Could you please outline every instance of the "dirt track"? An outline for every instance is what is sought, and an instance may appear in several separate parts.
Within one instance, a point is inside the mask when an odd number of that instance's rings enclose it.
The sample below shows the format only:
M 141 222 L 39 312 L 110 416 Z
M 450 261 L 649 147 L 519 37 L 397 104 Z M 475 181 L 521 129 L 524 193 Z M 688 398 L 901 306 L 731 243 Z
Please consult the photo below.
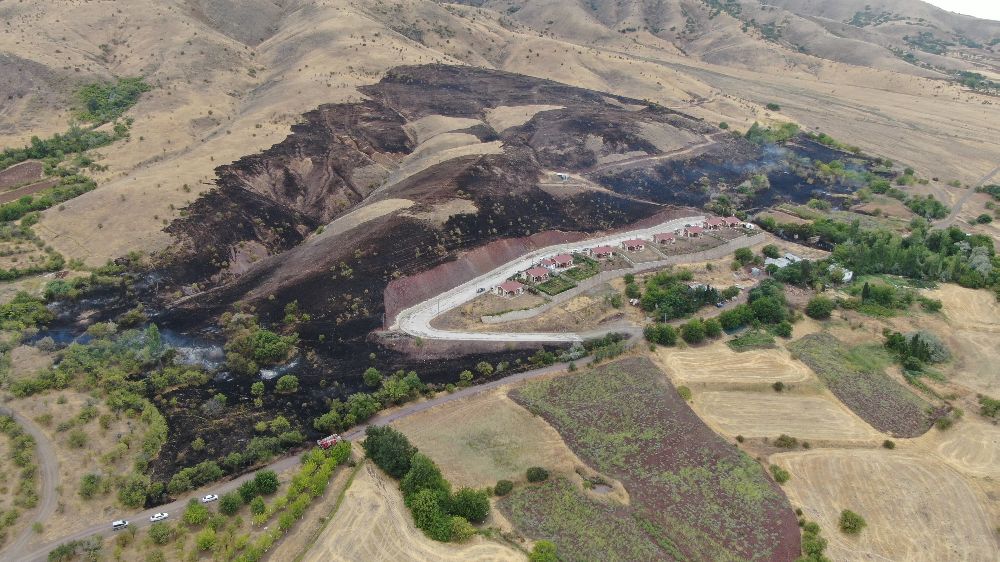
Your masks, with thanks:
M 31 518 L 31 522 L 46 522 L 52 515 L 57 507 L 58 465 L 56 454 L 44 432 L 32 421 L 5 407 L 0 406 L 0 414 L 9 415 L 35 440 L 37 459 L 41 480 L 40 501 Z M 33 535 L 33 531 L 30 524 L 24 527 L 19 535 L 0 552 L 0 559 L 7 560 L 22 560 L 23 551 Z

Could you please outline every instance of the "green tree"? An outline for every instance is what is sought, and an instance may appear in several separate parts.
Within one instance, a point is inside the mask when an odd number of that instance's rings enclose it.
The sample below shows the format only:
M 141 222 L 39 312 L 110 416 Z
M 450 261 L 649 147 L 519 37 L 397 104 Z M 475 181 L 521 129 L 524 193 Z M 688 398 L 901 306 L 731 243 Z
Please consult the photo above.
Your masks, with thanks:
M 208 520 L 210 514 L 207 508 L 203 505 L 199 503 L 197 499 L 192 498 L 188 503 L 182 516 L 183 522 L 190 526 L 195 526 L 203 524 Z
M 735 258 L 741 265 L 746 266 L 754 260 L 754 255 L 751 249 L 747 248 L 740 248 L 735 251 L 734 256 Z
M 805 310 L 806 314 L 812 318 L 821 320 L 830 318 L 831 314 L 835 307 L 835 304 L 833 300 L 821 295 L 816 295 L 808 303 Z
M 373 367 L 370 367 L 363 372 L 363 380 L 366 386 L 373 388 L 377 388 L 381 385 L 383 378 L 382 373 L 377 369 Z
M 441 499 L 436 491 L 425 489 L 417 492 L 410 497 L 408 504 L 414 519 L 415 525 L 419 528 L 431 539 L 445 543 L 451 539 L 453 525 L 451 519 L 443 510 L 440 503 Z
M 473 373 L 469 370 L 463 370 L 459 375 L 459 386 L 469 386 L 473 379 Z
M 535 544 L 528 557 L 529 562 L 559 562 L 556 545 L 550 541 L 544 540 L 538 540 Z
M 399 479 L 405 476 L 410 469 L 410 461 L 417 450 L 401 432 L 390 427 L 384 426 L 368 426 L 366 430 L 366 437 L 362 445 L 368 457 L 379 467 L 393 477 Z
M 704 326 L 705 333 L 706 337 L 714 339 L 720 336 L 722 332 L 722 328 L 720 322 L 716 318 L 712 318 L 705 321 Z
M 216 541 L 216 531 L 210 527 L 207 527 L 197 534 L 195 541 L 198 549 L 202 551 L 208 551 L 214 548 Z
M 259 497 L 260 492 L 258 490 L 254 479 L 250 479 L 245 481 L 237 488 L 237 492 L 240 496 L 242 503 L 248 503 L 256 497 Z
M 255 474 L 253 481 L 256 489 L 261 495 L 269 495 L 274 493 L 277 491 L 279 484 L 279 480 L 276 472 L 272 470 L 261 470 Z
M 493 374 L 494 370 L 493 366 L 489 362 L 481 361 L 476 365 L 476 369 L 479 374 L 485 377 L 489 377 Z
M 238 492 L 230 492 L 221 496 L 219 503 L 219 511 L 225 515 L 230 516 L 235 515 L 243 505 L 243 501 Z
M 841 513 L 839 521 L 839 526 L 842 532 L 849 534 L 858 534 L 865 528 L 867 524 L 863 517 L 853 511 L 845 509 Z
M 476 529 L 464 518 L 460 516 L 452 516 L 451 519 L 452 524 L 451 533 L 451 540 L 454 542 L 464 542 L 476 534 Z
M 265 392 L 265 384 L 261 381 L 255 381 L 251 386 L 251 395 L 255 397 L 262 397 Z
M 489 516 L 490 506 L 489 498 L 486 492 L 469 488 L 463 488 L 456 492 L 449 503 L 449 512 L 453 515 L 457 515 L 462 517 L 468 521 L 474 523 L 482 523 Z
M 450 491 L 450 485 L 434 462 L 427 456 L 417 452 L 411 457 L 409 469 L 400 482 L 400 488 L 405 498 L 410 496 L 421 490 L 430 489 L 441 493 L 443 498 L 447 498 Z
M 169 523 L 161 521 L 152 524 L 149 529 L 149 535 L 154 544 L 160 545 L 164 545 L 170 542 L 175 532 Z
M 295 375 L 287 374 L 278 379 L 275 389 L 279 394 L 289 394 L 297 392 L 299 387 L 298 379 Z
M 684 341 L 690 344 L 696 344 L 702 342 L 705 338 L 705 329 L 704 322 L 700 319 L 692 319 L 681 326 L 680 334 Z
M 262 496 L 256 496 L 249 502 L 250 510 L 251 514 L 256 515 L 263 514 L 266 510 L 266 505 L 264 501 Z

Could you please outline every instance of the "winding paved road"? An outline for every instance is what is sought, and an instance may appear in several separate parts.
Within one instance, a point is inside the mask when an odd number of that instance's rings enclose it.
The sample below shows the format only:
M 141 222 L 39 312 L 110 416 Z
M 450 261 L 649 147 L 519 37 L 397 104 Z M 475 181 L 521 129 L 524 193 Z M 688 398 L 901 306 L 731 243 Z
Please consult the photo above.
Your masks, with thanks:
M 579 252 L 592 247 L 602 245 L 618 246 L 623 241 L 635 238 L 651 239 L 654 234 L 673 231 L 686 225 L 701 222 L 706 217 L 698 215 L 671 220 L 655 226 L 577 242 L 552 246 L 534 251 L 496 268 L 438 296 L 401 311 L 392 325 L 392 329 L 404 332 L 415 337 L 460 341 L 570 342 L 583 341 L 584 335 L 576 333 L 505 333 L 448 331 L 432 327 L 429 322 L 435 317 L 476 297 L 480 288 L 487 289 L 530 267 L 545 257 L 561 253 Z
M 34 510 L 34 514 L 30 522 L 12 542 L 7 545 L 0 554 L 0 560 L 22 560 L 23 551 L 33 534 L 32 526 L 34 522 L 46 522 L 55 511 L 58 503 L 57 499 L 58 475 L 58 461 L 54 450 L 49 440 L 40 427 L 31 420 L 4 406 L 0 406 L 0 414 L 12 417 L 26 433 L 32 436 L 35 442 L 37 461 L 41 483 L 40 498 L 40 503 Z

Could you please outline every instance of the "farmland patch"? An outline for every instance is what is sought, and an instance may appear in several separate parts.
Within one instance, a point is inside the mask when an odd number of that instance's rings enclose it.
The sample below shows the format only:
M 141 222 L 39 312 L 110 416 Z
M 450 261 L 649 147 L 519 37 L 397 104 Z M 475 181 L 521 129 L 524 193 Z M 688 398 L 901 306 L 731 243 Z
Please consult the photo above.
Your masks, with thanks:
M 757 463 L 714 434 L 691 410 L 649 359 L 632 357 L 580 374 L 531 383 L 511 394 L 514 399 L 553 424 L 574 451 L 597 470 L 621 481 L 629 493 L 631 514 L 659 549 L 659 557 L 679 555 L 696 559 L 793 560 L 799 553 L 799 536 L 795 518 L 786 499 Z M 574 544 L 583 535 L 570 533 L 552 538 L 563 550 L 594 547 Z M 541 539 L 545 530 L 526 517 L 523 532 Z
M 927 412 L 932 406 L 908 389 L 888 376 L 869 353 L 856 354 L 831 334 L 815 333 L 806 336 L 790 344 L 789 348 L 805 363 L 810 366 L 835 395 L 854 412 L 878 430 L 900 437 L 913 437 L 923 434 L 931 426 L 932 416 Z
M 808 367 L 799 361 L 793 360 L 789 354 L 783 350 L 753 350 L 741 352 L 735 352 L 723 343 L 719 342 L 695 349 L 658 348 L 656 352 L 656 361 L 667 370 L 675 381 L 681 381 L 685 383 L 770 383 L 778 381 L 790 383 L 807 381 L 813 377 Z
M 801 506 L 807 519 L 818 522 L 830 544 L 824 554 L 832 560 L 897 560 L 920 561 L 959 560 L 995 560 L 1000 556 L 992 527 L 976 493 L 947 465 L 925 457 L 881 450 L 818 450 L 774 455 L 771 460 L 789 471 L 792 477 L 783 487 L 794 505 Z M 842 509 L 851 509 L 866 518 L 867 526 L 859 535 L 849 536 L 836 530 Z
M 859 441 L 877 439 L 880 434 L 839 404 L 825 397 L 775 393 L 770 391 L 764 392 L 716 391 L 699 393 L 695 401 L 695 408 L 708 422 L 730 436 L 742 435 L 748 437 L 776 437 L 783 433 L 803 439 L 842 440 Z

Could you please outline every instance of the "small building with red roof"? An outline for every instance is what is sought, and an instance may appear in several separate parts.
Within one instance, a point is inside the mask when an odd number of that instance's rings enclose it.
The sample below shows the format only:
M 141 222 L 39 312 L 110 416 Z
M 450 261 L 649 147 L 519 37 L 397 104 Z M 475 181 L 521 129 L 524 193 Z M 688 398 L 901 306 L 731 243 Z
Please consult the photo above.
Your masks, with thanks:
M 704 228 L 697 226 L 690 226 L 685 228 L 683 232 L 684 236 L 691 237 L 697 237 L 704 233 Z
M 654 243 L 662 245 L 675 244 L 676 242 L 676 238 L 675 234 L 671 233 L 663 233 L 659 234 L 654 234 L 653 239 Z
M 524 293 L 525 287 L 523 284 L 517 281 L 509 280 L 497 285 L 494 289 L 495 293 L 501 296 L 510 297 L 516 296 Z
M 645 247 L 645 241 L 640 239 L 632 239 L 621 242 L 622 247 L 627 251 L 642 251 Z
M 607 246 L 601 246 L 590 249 L 590 253 L 593 257 L 600 258 L 608 258 L 614 255 L 615 251 L 613 247 L 605 245 Z
M 726 225 L 726 220 L 722 218 L 718 217 L 709 217 L 704 223 L 705 228 L 712 230 L 717 230 Z
M 742 221 L 737 217 L 731 216 L 723 219 L 728 227 L 733 228 L 738 228 L 742 225 Z
M 549 269 L 559 269 L 571 267 L 574 263 L 573 257 L 568 254 L 560 254 L 540 261 L 542 266 Z
M 549 270 L 543 267 L 538 267 L 536 266 L 525 271 L 524 275 L 527 280 L 534 283 L 543 282 L 549 279 Z

